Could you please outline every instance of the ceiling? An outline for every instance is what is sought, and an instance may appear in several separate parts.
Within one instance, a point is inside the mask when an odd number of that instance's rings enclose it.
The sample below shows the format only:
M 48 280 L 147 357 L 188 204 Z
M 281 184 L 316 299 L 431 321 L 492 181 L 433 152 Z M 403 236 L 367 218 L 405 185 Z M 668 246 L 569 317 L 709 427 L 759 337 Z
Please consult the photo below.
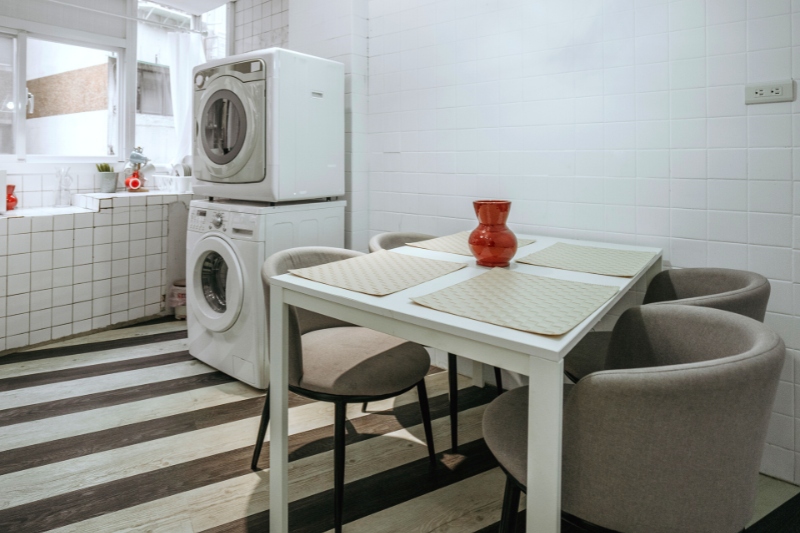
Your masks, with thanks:
M 180 10 L 193 15 L 201 15 L 206 12 L 216 8 L 226 3 L 226 0 L 153 0 L 157 3 Z

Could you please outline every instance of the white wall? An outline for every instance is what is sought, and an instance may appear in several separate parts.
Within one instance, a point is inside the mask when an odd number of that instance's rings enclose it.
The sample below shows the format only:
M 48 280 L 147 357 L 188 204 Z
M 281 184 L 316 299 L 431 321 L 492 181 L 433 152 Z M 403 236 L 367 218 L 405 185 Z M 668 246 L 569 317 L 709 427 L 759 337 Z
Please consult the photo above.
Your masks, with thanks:
M 106 51 L 31 38 L 27 42 L 27 79 L 31 80 L 102 64 L 107 65 L 109 56 L 116 55 Z
M 26 149 L 28 154 L 34 154 L 72 156 L 93 156 L 106 157 L 108 148 L 108 111 L 101 110 L 44 117 L 26 120 Z
M 511 226 L 518 231 L 663 247 L 667 263 L 675 267 L 719 266 L 755 270 L 773 282 L 767 322 L 782 335 L 790 350 L 777 398 L 763 464 L 764 472 L 800 483 L 800 363 L 800 266 L 800 102 L 744 107 L 743 83 L 800 77 L 800 2 L 793 0 L 537 0 L 420 0 L 413 2 L 369 0 L 370 232 L 398 230 L 445 234 L 475 226 L 470 200 L 486 196 L 513 199 Z

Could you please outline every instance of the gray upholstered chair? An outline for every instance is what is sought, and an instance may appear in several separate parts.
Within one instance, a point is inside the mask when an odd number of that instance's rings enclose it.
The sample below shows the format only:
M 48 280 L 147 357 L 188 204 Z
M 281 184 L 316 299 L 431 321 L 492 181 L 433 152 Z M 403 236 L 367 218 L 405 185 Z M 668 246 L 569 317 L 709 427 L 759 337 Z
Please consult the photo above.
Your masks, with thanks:
M 384 250 L 388 250 L 404 246 L 408 243 L 418 242 L 435 238 L 435 236 L 425 234 L 410 232 L 386 232 L 375 235 L 369 240 L 369 251 L 374 252 Z
M 621 316 L 612 334 L 607 370 L 591 374 L 572 386 L 563 411 L 562 510 L 567 514 L 614 531 L 655 533 L 680 531 L 739 532 L 746 526 L 753 512 L 759 467 L 778 381 L 785 357 L 784 342 L 770 328 L 751 318 L 714 309 L 677 305 L 632 307 Z M 508 475 L 501 531 L 513 531 L 520 493 L 527 485 L 528 388 L 524 387 L 504 393 L 487 407 L 483 421 L 484 440 Z
M 455 354 L 448 353 L 448 369 L 451 430 L 451 446 L 453 454 L 458 452 L 458 385 L 457 358 Z M 401 247 L 407 244 L 436 238 L 430 235 L 408 232 L 385 232 L 372 237 L 369 243 L 369 251 L 373 252 Z M 494 372 L 498 393 L 502 393 L 502 378 L 500 368 L 494 366 Z M 366 410 L 366 404 L 362 407 Z
M 335 406 L 334 441 L 334 519 L 336 532 L 341 533 L 344 481 L 346 404 L 392 398 L 416 387 L 418 393 L 430 461 L 435 466 L 435 455 L 430 414 L 424 378 L 430 368 L 430 359 L 426 350 L 418 344 L 292 306 L 289 313 L 289 391 L 319 401 L 333 402 Z M 343 249 L 322 247 L 305 247 L 286 250 L 272 255 L 264 263 L 261 273 L 268 307 L 270 278 L 287 273 L 289 269 L 309 267 L 358 256 L 363 253 Z M 257 465 L 269 420 L 269 391 L 268 389 L 253 456 L 251 468 L 257 471 Z
M 689 268 L 669 270 L 661 272 L 654 277 L 647 288 L 643 304 L 676 304 L 715 308 L 740 314 L 763 322 L 770 293 L 770 285 L 767 279 L 761 275 L 751 272 L 730 269 L 712 268 Z M 565 375 L 574 382 L 593 372 L 604 369 L 611 332 L 589 332 L 564 359 Z

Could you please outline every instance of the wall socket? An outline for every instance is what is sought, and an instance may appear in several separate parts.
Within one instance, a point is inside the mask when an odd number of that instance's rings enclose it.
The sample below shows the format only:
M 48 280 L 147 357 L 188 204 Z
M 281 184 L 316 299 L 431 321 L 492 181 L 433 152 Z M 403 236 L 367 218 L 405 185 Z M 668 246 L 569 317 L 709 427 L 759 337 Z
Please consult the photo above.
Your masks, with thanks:
M 794 100 L 795 95 L 794 80 L 785 80 L 781 81 L 753 84 L 749 84 L 745 86 L 745 104 L 756 104 L 780 102 L 790 102 Z

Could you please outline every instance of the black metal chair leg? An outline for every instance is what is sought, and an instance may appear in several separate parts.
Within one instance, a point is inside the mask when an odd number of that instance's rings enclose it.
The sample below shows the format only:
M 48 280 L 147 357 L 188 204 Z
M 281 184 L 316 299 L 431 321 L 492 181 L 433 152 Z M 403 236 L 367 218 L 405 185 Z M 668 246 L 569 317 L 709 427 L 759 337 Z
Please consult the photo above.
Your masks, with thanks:
M 494 367 L 494 371 L 496 383 L 498 391 L 498 395 L 502 394 L 503 390 L 502 381 L 501 369 L 498 367 Z
M 253 456 L 251 464 L 251 469 L 254 471 L 258 470 L 258 463 L 270 417 L 270 394 L 268 389 L 265 397 L 265 401 L 259 428 Z
M 345 458 L 345 432 L 346 410 L 346 403 L 338 400 L 335 404 L 334 443 L 334 524 L 335 533 L 341 533 L 343 520 L 344 482 Z
M 519 503 L 521 491 L 514 481 L 507 476 L 499 533 L 514 533 L 516 529 L 516 523 L 519 507 Z
M 448 353 L 449 398 L 451 437 L 451 445 L 452 453 L 458 453 L 458 384 L 457 359 L 456 354 Z
M 368 402 L 363 402 L 362 407 L 362 412 L 366 412 L 367 410 Z
M 436 459 L 430 412 L 426 386 L 423 378 L 417 385 L 419 401 L 427 445 L 432 469 L 436 464 Z

